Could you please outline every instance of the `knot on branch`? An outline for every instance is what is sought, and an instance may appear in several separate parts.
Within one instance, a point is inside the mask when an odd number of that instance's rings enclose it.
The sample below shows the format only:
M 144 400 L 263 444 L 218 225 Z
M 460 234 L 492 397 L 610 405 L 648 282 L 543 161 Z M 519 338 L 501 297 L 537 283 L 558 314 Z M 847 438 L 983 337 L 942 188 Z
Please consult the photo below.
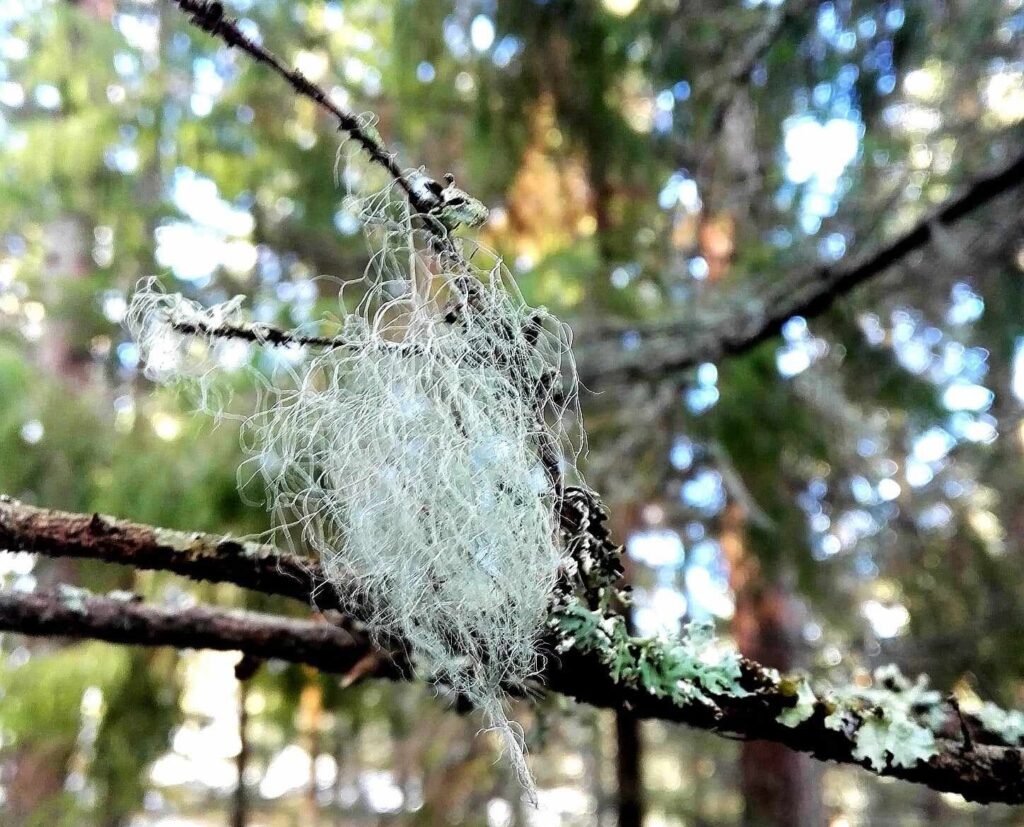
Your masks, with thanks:
M 245 38 L 238 29 L 236 21 L 225 17 L 223 4 L 215 0 L 178 0 L 178 4 L 190 17 L 190 22 L 210 34 L 222 38 L 228 46 L 240 45 Z
M 103 536 L 113 533 L 114 528 L 107 519 L 97 512 L 92 515 L 88 525 L 89 531 L 92 535 Z

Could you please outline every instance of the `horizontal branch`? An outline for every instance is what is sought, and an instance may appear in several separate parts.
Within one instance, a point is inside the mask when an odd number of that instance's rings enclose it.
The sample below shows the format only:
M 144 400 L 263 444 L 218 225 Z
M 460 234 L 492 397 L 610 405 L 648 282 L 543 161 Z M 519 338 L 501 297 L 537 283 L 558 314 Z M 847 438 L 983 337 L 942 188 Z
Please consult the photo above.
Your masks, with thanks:
M 343 597 L 326 578 L 317 562 L 281 551 L 273 546 L 198 532 L 183 532 L 135 523 L 97 514 L 87 515 L 37 508 L 0 494 L 0 548 L 37 553 L 45 556 L 96 560 L 129 566 L 135 569 L 167 571 L 198 581 L 234 584 L 243 588 L 295 599 L 321 610 L 343 610 L 351 604 L 351 597 Z
M 761 343 L 778 335 L 786 321 L 794 316 L 813 317 L 826 311 L 842 296 L 921 249 L 930 241 L 936 226 L 949 227 L 1001 195 L 1024 184 L 1024 152 L 1000 170 L 979 178 L 928 216 L 869 255 L 839 265 L 814 267 L 776 287 L 767 299 L 740 305 L 735 312 L 726 313 L 705 324 L 694 320 L 601 326 L 600 330 L 578 338 L 577 358 L 583 383 L 595 386 L 619 381 L 656 380 L 697 365 L 746 352 Z M 627 350 L 622 347 L 622 336 L 640 337 L 637 347 Z
M 99 640 L 120 644 L 228 651 L 236 650 L 259 659 L 274 659 L 311 666 L 331 674 L 347 674 L 373 650 L 365 638 L 325 621 L 299 620 L 253 612 L 221 610 L 201 605 L 185 608 L 166 608 L 143 603 L 129 594 L 97 596 L 78 588 L 62 586 L 52 591 L 38 592 L 0 592 L 0 629 L 28 635 Z M 390 663 L 381 658 L 381 666 Z
M 236 324 L 221 322 L 214 324 L 204 320 L 187 320 L 171 317 L 168 322 L 168 326 L 177 333 L 187 336 L 196 336 L 204 338 L 233 339 L 262 345 L 325 348 L 330 349 L 346 347 L 350 345 L 344 338 L 306 335 L 288 331 L 265 324 L 244 323 Z
M 777 714 L 791 704 L 793 700 L 781 692 L 752 695 L 748 698 L 715 698 L 715 707 L 699 703 L 680 704 L 669 698 L 659 698 L 644 690 L 621 686 L 612 679 L 607 668 L 590 657 L 571 653 L 562 660 L 559 669 L 550 671 L 546 676 L 549 688 L 593 706 L 628 709 L 639 717 L 679 722 L 693 727 L 752 740 L 774 741 L 823 761 L 866 765 L 853 757 L 855 746 L 849 734 L 824 726 L 825 711 L 819 708 L 813 716 L 793 728 L 777 720 Z M 958 793 L 967 799 L 982 802 L 1024 803 L 1024 751 L 1014 747 L 974 744 L 968 750 L 958 740 L 937 739 L 939 752 L 928 761 L 910 768 L 891 765 L 879 774 L 925 785 L 936 790 Z M 761 666 L 747 662 L 747 669 L 756 675 L 761 673 Z
M 291 347 L 308 347 L 327 350 L 346 348 L 358 349 L 361 345 L 340 335 L 334 336 L 309 335 L 287 330 L 262 323 L 231 323 L 222 321 L 212 322 L 204 319 L 184 318 L 169 314 L 167 320 L 167 326 L 176 333 L 185 336 L 192 336 L 207 340 L 235 340 L 260 345 Z M 385 348 L 396 355 L 411 356 L 422 354 L 422 348 L 414 343 L 382 340 L 374 343 L 376 347 Z
M 700 364 L 743 353 L 778 335 L 786 321 L 796 315 L 811 318 L 824 312 L 849 291 L 902 261 L 907 255 L 926 246 L 937 226 L 949 227 L 1002 194 L 1024 184 L 1024 153 L 1002 169 L 982 178 L 907 231 L 859 261 L 830 267 L 818 266 L 803 272 L 775 288 L 767 299 L 741 305 L 733 312 L 718 313 L 712 321 L 702 323 L 699 319 L 633 324 L 618 323 L 585 330 L 577 338 L 577 361 L 583 385 L 595 387 L 621 381 L 658 380 Z M 171 328 L 182 334 L 238 339 L 261 344 L 307 346 L 330 349 L 349 346 L 344 337 L 306 336 L 264 324 L 215 325 L 185 320 L 171 320 Z M 639 344 L 628 351 L 621 345 L 625 335 L 639 338 Z
M 28 634 L 95 638 L 117 643 L 238 650 L 257 656 L 306 663 L 331 672 L 347 672 L 369 651 L 364 640 L 330 625 L 204 608 L 170 611 L 112 599 L 71 594 L 17 594 L 0 596 L 0 628 Z M 84 557 L 150 569 L 163 569 L 196 579 L 224 582 L 307 602 L 314 591 L 320 606 L 342 607 L 344 603 L 326 583 L 318 566 L 267 546 L 218 539 L 210 535 L 175 532 L 101 517 L 43 510 L 0 499 L 0 548 L 38 552 L 52 556 Z M 769 739 L 824 760 L 863 765 L 855 756 L 856 741 L 848 732 L 831 729 L 825 723 L 826 709 L 819 703 L 812 716 L 792 728 L 777 720 L 779 713 L 794 705 L 793 693 L 758 664 L 743 660 L 744 682 L 756 691 L 746 696 L 714 696 L 714 706 L 700 700 L 682 701 L 616 680 L 597 654 L 571 649 L 550 657 L 543 677 L 547 688 L 600 708 L 629 709 L 639 716 L 676 722 L 745 739 Z M 958 739 L 955 725 L 948 737 L 937 738 L 938 754 L 912 767 L 888 766 L 881 773 L 984 802 L 1024 803 L 1024 764 L 1021 749 L 978 742 L 966 745 Z

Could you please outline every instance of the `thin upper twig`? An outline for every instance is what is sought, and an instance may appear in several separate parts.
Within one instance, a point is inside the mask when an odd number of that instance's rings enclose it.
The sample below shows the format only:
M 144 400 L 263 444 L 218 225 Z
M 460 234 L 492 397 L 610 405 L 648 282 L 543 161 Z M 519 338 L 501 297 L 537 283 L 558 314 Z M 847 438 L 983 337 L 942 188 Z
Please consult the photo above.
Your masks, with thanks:
M 305 335 L 264 324 L 235 324 L 223 322 L 213 323 L 202 320 L 187 320 L 170 317 L 167 323 L 171 330 L 186 336 L 213 337 L 221 339 L 233 339 L 262 345 L 308 347 L 331 349 L 348 347 L 350 343 L 342 337 L 334 337 Z
M 223 41 L 227 46 L 240 48 L 258 62 L 268 66 L 286 80 L 298 94 L 308 98 L 335 117 L 341 129 L 360 145 L 374 162 L 383 167 L 406 192 L 416 210 L 427 213 L 433 205 L 422 200 L 420 195 L 413 189 L 396 160 L 395 155 L 387 151 L 383 143 L 365 129 L 356 115 L 343 109 L 330 99 L 325 91 L 307 78 L 296 68 L 290 68 L 272 52 L 242 32 L 236 20 L 225 16 L 222 3 L 215 0 L 174 0 L 178 7 L 189 15 L 192 24 Z
M 248 323 L 212 322 L 202 319 L 176 317 L 171 313 L 166 320 L 167 326 L 173 331 L 181 335 L 215 339 L 231 339 L 261 345 L 292 347 L 309 347 L 327 350 L 360 347 L 360 343 L 341 336 L 321 336 L 304 334 L 261 323 Z M 422 353 L 422 348 L 413 343 L 393 341 L 380 341 L 375 344 L 396 354 L 410 356 Z
M 415 213 L 428 218 L 440 203 L 429 188 L 416 186 L 398 163 L 396 154 L 389 151 L 381 139 L 355 114 L 346 110 L 333 101 L 323 88 L 310 80 L 297 68 L 290 68 L 274 53 L 244 33 L 240 28 L 236 19 L 226 16 L 222 3 L 217 0 L 172 0 L 187 15 L 192 24 L 224 42 L 227 46 L 240 49 L 258 63 L 267 66 L 288 82 L 297 94 L 310 100 L 337 120 L 338 127 L 360 146 L 373 162 L 385 170 L 403 191 Z M 424 227 L 433 235 L 440 250 L 447 255 L 460 259 L 460 255 L 443 224 L 435 220 L 424 220 Z

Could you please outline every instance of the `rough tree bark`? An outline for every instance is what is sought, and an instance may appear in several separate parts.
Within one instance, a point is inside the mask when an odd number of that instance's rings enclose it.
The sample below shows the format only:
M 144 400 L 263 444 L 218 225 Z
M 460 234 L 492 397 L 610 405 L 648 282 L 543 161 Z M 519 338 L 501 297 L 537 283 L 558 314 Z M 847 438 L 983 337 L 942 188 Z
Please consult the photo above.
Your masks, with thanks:
M 347 674 L 363 662 L 371 647 L 355 626 L 348 631 L 328 622 L 290 619 L 245 612 L 230 612 L 204 606 L 175 610 L 147 606 L 125 596 L 95 597 L 73 588 L 48 594 L 0 593 L 0 629 L 35 635 L 97 639 L 124 644 L 238 650 L 260 658 L 273 658 L 310 665 L 328 672 Z M 261 545 L 258 553 L 238 554 L 248 546 L 230 540 L 221 568 L 212 564 L 225 540 L 216 536 L 170 532 L 171 536 L 190 540 L 183 548 L 167 544 L 167 531 L 106 518 L 32 508 L 8 499 L 0 501 L 0 548 L 62 556 L 86 557 L 148 568 L 160 567 L 189 577 L 228 582 L 309 603 L 311 593 L 326 593 L 318 566 Z M 618 683 L 598 656 L 570 649 L 551 660 L 543 676 L 546 688 L 597 707 L 630 710 L 639 718 L 657 718 L 744 739 L 767 739 L 824 760 L 867 766 L 853 756 L 856 744 L 848 734 L 825 727 L 826 710 L 819 705 L 812 716 L 793 728 L 778 722 L 777 715 L 795 702 L 780 684 L 766 683 L 764 669 L 752 661 L 742 662 L 744 684 L 759 691 L 746 697 L 716 696 L 714 706 L 659 697 L 647 689 Z M 982 802 L 1024 803 L 1024 752 L 1020 749 L 976 738 L 967 746 L 954 723 L 938 740 L 938 754 L 912 767 L 889 766 L 881 773 Z M 408 677 L 408 672 L 391 658 L 382 656 L 362 676 Z M 284 572 L 294 572 L 309 588 L 304 592 Z

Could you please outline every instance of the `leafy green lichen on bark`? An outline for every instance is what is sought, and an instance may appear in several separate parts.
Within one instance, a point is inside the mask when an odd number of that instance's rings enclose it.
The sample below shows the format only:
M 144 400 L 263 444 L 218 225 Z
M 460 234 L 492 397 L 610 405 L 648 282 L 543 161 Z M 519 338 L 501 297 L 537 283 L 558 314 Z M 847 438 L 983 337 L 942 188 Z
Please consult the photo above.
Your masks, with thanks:
M 845 734 L 853 744 L 852 755 L 880 773 L 890 767 L 911 768 L 937 754 L 936 734 L 948 718 L 948 708 L 923 677 L 912 683 L 894 665 L 876 670 L 874 683 L 868 687 L 854 686 L 819 696 L 805 674 L 780 675 L 778 671 L 744 660 L 734 648 L 717 639 L 711 623 L 689 623 L 678 638 L 631 637 L 621 610 L 631 602 L 628 592 L 620 586 L 622 548 L 612 542 L 606 527 L 607 514 L 596 495 L 586 489 L 568 489 L 562 525 L 570 560 L 556 594 L 549 625 L 556 638 L 555 651 L 561 654 L 571 650 L 596 655 L 616 684 L 668 699 L 680 706 L 696 702 L 719 710 L 727 701 L 759 696 L 776 708 L 775 722 L 792 729 L 810 720 L 820 710 L 825 711 L 824 727 Z M 992 716 L 994 726 L 1009 727 Z
M 635 708 L 640 716 L 678 721 L 743 737 L 769 738 L 825 760 L 854 761 L 883 774 L 962 794 L 973 801 L 1024 801 L 1020 780 L 1021 752 L 1012 741 L 1024 715 L 986 707 L 959 716 L 963 744 L 956 739 L 957 708 L 920 680 L 912 684 L 892 666 L 876 673 L 873 686 L 816 693 L 812 715 L 791 728 L 777 719 L 786 709 L 812 703 L 799 676 L 783 677 L 773 670 L 731 654 L 725 661 L 738 664 L 745 698 L 713 693 L 710 680 L 698 696 L 689 694 L 690 686 L 670 683 L 679 653 L 658 657 L 677 646 L 708 642 L 711 629 L 693 629 L 686 640 L 631 639 L 619 615 L 626 599 L 614 574 L 621 552 L 608 540 L 599 503 L 576 489 L 567 489 L 563 505 L 572 512 L 563 523 L 572 529 L 574 553 L 552 603 L 549 629 L 551 649 L 560 649 L 564 658 L 551 658 L 549 676 L 554 690 L 600 707 Z M 146 568 L 164 568 L 202 579 L 208 577 L 204 557 L 153 554 L 154 528 L 124 523 L 124 532 L 103 533 L 100 544 L 88 516 L 35 509 L 0 497 L 0 531 L 6 530 L 10 548 L 37 550 L 52 556 L 86 556 L 113 562 L 145 561 Z M 116 601 L 134 620 L 129 628 L 120 612 L 108 611 L 97 617 L 83 617 L 73 610 L 79 594 L 51 595 L 49 602 L 14 600 L 7 628 L 34 634 L 53 634 L 53 610 L 60 609 L 62 632 L 77 628 L 77 635 L 119 642 L 182 646 L 182 634 L 193 634 L 195 618 L 169 617 L 132 605 L 129 595 L 118 595 Z M 294 587 L 287 573 L 304 571 L 287 553 L 280 553 L 245 567 L 223 570 L 231 555 L 219 558 L 215 579 L 307 601 L 309 585 L 318 580 L 307 572 Z M 258 640 L 262 647 L 273 637 L 289 648 L 285 657 L 327 669 L 339 669 L 337 658 L 315 658 L 317 648 L 296 651 L 290 627 Z M 901 703 L 913 724 L 931 730 L 932 735 L 901 725 L 896 716 L 864 726 L 880 704 Z M 610 658 L 614 639 L 618 653 L 617 684 L 601 657 L 585 652 L 588 645 Z M 885 738 L 909 736 L 907 749 L 886 747 Z M 227 630 L 218 630 L 202 644 L 218 649 Z M 937 752 L 925 762 L 918 760 L 931 742 Z M 864 741 L 855 756 L 858 735 Z M 240 648 L 233 637 L 228 648 Z
M 588 608 L 579 602 L 572 602 L 552 616 L 551 624 L 559 638 L 558 650 L 563 652 L 570 648 L 585 653 L 595 653 L 608 668 L 615 682 L 647 691 L 658 697 L 668 697 L 678 703 L 697 701 L 713 705 L 715 696 L 743 697 L 750 694 L 741 684 L 742 673 L 739 654 L 718 643 L 710 623 L 690 623 L 679 638 L 665 639 L 629 636 L 624 618 Z
M 727 699 L 741 699 L 756 694 L 783 700 L 786 704 L 775 720 L 792 729 L 809 720 L 820 708 L 826 711 L 825 727 L 847 734 L 853 743 L 853 757 L 880 773 L 890 766 L 910 768 L 938 754 L 935 732 L 948 717 L 939 693 L 929 688 L 924 676 L 912 683 L 893 666 L 876 669 L 874 684 L 868 687 L 851 687 L 818 696 L 806 675 L 781 675 L 774 669 L 759 669 L 759 686 L 754 692 L 744 686 L 743 659 L 732 647 L 717 638 L 711 623 L 689 623 L 679 637 L 666 639 L 630 636 L 623 616 L 587 607 L 580 599 L 571 599 L 553 613 L 550 624 L 557 638 L 556 652 L 572 650 L 598 656 L 616 683 L 680 704 L 701 703 L 714 707 Z M 1001 725 L 990 715 L 994 729 Z
M 888 759 L 895 766 L 911 767 L 936 755 L 938 751 L 933 733 L 928 728 L 915 722 L 902 713 L 891 714 L 881 711 L 863 721 L 856 734 L 856 745 L 852 755 L 859 760 L 866 760 L 874 770 L 880 772 L 886 769 Z
M 866 762 L 876 771 L 882 772 L 889 765 L 911 768 L 921 761 L 926 761 L 938 752 L 935 734 L 948 717 L 939 692 L 928 688 L 927 678 L 921 676 L 913 683 L 903 676 L 897 666 L 889 665 L 875 670 L 873 683 L 868 687 L 850 686 L 824 693 L 820 699 L 805 676 L 777 678 L 780 691 L 796 696 L 796 703 L 779 714 L 776 719 L 785 726 L 794 727 L 813 716 L 820 703 L 828 712 L 823 722 L 826 728 L 847 734 L 854 743 L 853 757 Z
M 942 726 L 947 716 L 940 693 L 928 687 L 928 679 L 922 675 L 912 683 L 895 665 L 888 665 L 875 670 L 873 684 L 867 687 L 851 686 L 832 692 L 827 704 L 831 711 L 824 724 L 831 729 L 850 732 L 855 743 L 854 758 L 867 761 L 875 771 L 883 771 L 890 760 L 893 766 L 912 767 L 919 761 L 926 761 L 938 752 L 934 731 Z
M 802 723 L 813 715 L 818 700 L 807 678 L 803 675 L 785 679 L 779 679 L 779 685 L 784 694 L 795 696 L 796 701 L 792 706 L 785 709 L 776 717 L 777 721 L 788 727 L 795 727 Z
M 1006 743 L 1010 745 L 1020 745 L 1024 740 L 1024 713 L 1017 710 L 1005 710 L 990 702 L 985 702 L 973 714 L 986 730 L 997 735 Z

